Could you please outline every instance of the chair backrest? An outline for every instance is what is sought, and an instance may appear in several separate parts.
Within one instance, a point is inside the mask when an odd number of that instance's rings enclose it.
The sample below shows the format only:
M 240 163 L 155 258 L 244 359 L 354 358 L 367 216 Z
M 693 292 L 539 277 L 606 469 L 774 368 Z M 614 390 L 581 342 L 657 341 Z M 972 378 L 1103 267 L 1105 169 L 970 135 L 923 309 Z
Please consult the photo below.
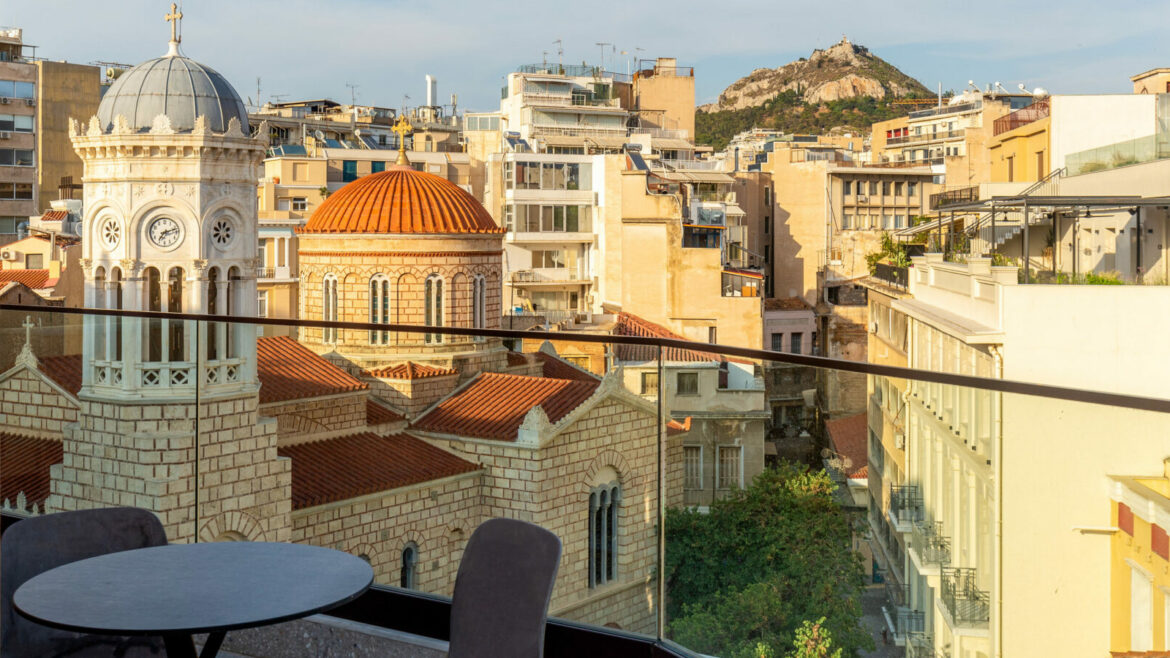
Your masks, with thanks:
M 561 554 L 561 542 L 555 534 L 534 524 L 510 519 L 492 519 L 481 524 L 471 536 L 464 552 L 456 579 L 452 606 L 449 654 L 450 658 L 471 658 L 507 655 L 512 658 L 540 658 L 543 654 L 546 618 Z
M 6 530 L 0 543 L 0 656 L 42 656 L 54 653 L 57 647 L 75 640 L 81 635 L 49 628 L 24 619 L 12 605 L 13 595 L 19 587 L 34 576 L 59 566 L 95 556 L 127 550 L 168 544 L 165 531 L 155 514 L 145 509 L 123 507 L 56 513 L 21 520 Z

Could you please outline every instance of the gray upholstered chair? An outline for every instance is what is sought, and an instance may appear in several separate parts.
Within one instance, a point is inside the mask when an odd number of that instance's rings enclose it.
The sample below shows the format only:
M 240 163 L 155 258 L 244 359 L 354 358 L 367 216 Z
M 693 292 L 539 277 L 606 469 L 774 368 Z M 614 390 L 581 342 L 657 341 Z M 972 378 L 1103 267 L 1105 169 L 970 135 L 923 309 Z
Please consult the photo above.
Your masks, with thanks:
M 25 619 L 12 606 L 13 595 L 20 585 L 35 576 L 56 567 L 95 556 L 127 550 L 167 544 L 166 534 L 159 520 L 151 511 L 125 507 L 57 513 L 22 520 L 8 528 L 0 541 L 0 656 L 7 658 L 58 656 L 72 658 L 96 656 L 135 656 L 164 655 L 162 638 L 128 638 L 80 634 L 52 629 Z
M 472 535 L 465 549 L 456 578 L 452 605 L 449 658 L 476 658 L 480 657 L 539 658 L 543 655 L 546 618 L 561 554 L 561 542 L 556 535 L 534 524 L 510 519 L 492 519 L 481 524 Z

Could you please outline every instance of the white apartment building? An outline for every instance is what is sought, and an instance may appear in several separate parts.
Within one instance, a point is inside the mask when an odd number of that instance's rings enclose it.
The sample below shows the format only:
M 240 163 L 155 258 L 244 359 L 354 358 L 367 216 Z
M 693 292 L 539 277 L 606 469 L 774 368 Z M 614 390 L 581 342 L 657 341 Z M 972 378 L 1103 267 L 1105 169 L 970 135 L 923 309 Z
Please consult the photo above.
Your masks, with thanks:
M 1170 417 L 1164 414 L 1058 399 L 999 393 L 921 382 L 874 378 L 869 412 L 891 422 L 870 422 L 869 469 L 880 473 L 871 501 L 890 501 L 884 522 L 905 537 L 906 554 L 889 571 L 907 586 L 901 609 L 889 612 L 903 622 L 919 617 L 899 634 L 909 656 L 959 656 L 1104 655 L 1110 647 L 1109 474 L 1135 471 L 1170 454 Z M 1152 397 L 1166 397 L 1170 389 L 1170 348 L 1152 339 L 1170 322 L 1170 288 L 1162 286 L 1020 285 L 1015 267 L 992 267 L 990 259 L 969 258 L 967 263 L 944 262 L 940 253 L 914 259 L 908 297 L 890 301 L 891 314 L 877 322 L 905 328 L 908 366 L 912 368 Z

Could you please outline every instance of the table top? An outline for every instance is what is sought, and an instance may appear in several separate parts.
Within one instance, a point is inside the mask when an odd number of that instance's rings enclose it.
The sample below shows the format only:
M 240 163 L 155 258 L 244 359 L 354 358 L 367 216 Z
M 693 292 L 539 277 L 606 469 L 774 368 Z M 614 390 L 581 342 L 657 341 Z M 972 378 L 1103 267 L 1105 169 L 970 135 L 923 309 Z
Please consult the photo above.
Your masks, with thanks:
M 279 543 L 224 542 L 220 543 L 177 544 L 112 553 L 64 565 L 31 578 L 14 593 L 13 604 L 20 613 L 38 623 L 65 630 L 115 635 L 154 635 L 166 633 L 197 633 L 253 627 L 295 619 L 324 611 L 357 598 L 372 584 L 373 570 L 363 559 L 335 550 L 303 544 Z

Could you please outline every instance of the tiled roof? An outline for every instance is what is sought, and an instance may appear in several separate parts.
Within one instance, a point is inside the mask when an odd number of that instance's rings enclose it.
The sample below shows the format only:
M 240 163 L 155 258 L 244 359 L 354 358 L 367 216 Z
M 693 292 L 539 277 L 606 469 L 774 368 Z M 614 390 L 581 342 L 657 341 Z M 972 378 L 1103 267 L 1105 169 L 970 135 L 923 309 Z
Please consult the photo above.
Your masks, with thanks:
M 3 464 L 3 476 L 0 480 L 0 501 L 6 500 L 14 504 L 18 493 L 23 492 L 28 502 L 39 504 L 46 500 L 50 492 L 50 466 L 63 462 L 63 447 L 60 441 L 34 438 L 10 433 L 0 433 L 0 464 Z
M 49 269 L 6 269 L 0 271 L 0 282 L 4 282 L 13 281 L 21 283 L 33 289 L 42 289 L 50 286 Z M 53 279 L 54 286 L 57 279 Z
M 404 416 L 378 403 L 371 400 L 367 400 L 367 424 L 371 426 L 375 426 L 387 423 L 397 422 L 405 419 Z
M 849 478 L 863 478 L 867 476 L 867 414 L 863 412 L 839 419 L 825 421 L 825 427 L 834 450 L 839 454 L 849 459 L 851 465 L 846 474 Z
M 57 222 L 62 221 L 67 218 L 69 214 L 68 211 L 50 210 L 45 212 L 40 219 L 42 221 L 52 221 Z
M 459 374 L 455 370 L 415 363 L 408 361 L 397 365 L 366 371 L 372 376 L 380 378 L 408 380 Z
M 71 355 L 49 356 L 37 356 L 38 368 L 42 373 L 75 396 L 79 393 L 82 385 L 82 355 L 78 354 Z
M 537 351 L 534 356 L 542 362 L 543 368 L 543 376 L 549 378 L 594 382 L 599 381 L 598 377 L 570 363 L 552 355 Z
M 287 335 L 257 338 L 257 363 L 258 375 L 261 385 L 259 398 L 261 404 L 341 393 L 366 389 L 366 385 Z
M 689 340 L 682 336 L 676 334 L 665 327 L 648 321 L 629 313 L 620 313 L 613 329 L 613 334 L 621 336 L 633 336 Z M 656 360 L 658 356 L 658 347 L 654 346 L 628 345 L 614 344 L 614 353 L 620 361 L 643 362 Z M 673 348 L 663 349 L 664 360 L 672 362 L 690 362 L 721 361 L 725 358 L 715 353 Z
M 278 455 L 292 459 L 292 504 L 294 510 L 328 503 L 478 470 L 478 466 L 416 438 L 400 434 L 382 437 L 369 432 L 343 437 L 297 444 L 278 448 Z
M 332 194 L 317 208 L 304 226 L 297 229 L 299 233 L 402 234 L 503 234 L 505 229 L 495 223 L 485 208 L 471 195 L 445 178 L 405 167 L 395 167 L 382 172 L 366 175 L 346 185 Z
M 551 422 L 557 422 L 593 394 L 600 382 L 596 380 L 589 382 L 495 373 L 481 373 L 466 387 L 445 400 L 416 421 L 412 427 L 419 430 L 469 437 L 513 441 L 526 414 L 535 406 L 540 405 Z
M 688 416 L 682 421 L 672 419 L 667 422 L 666 427 L 667 435 L 672 436 L 688 432 L 690 431 L 692 423 L 692 417 Z
M 785 298 L 769 298 L 764 300 L 764 308 L 766 311 L 773 310 L 785 310 L 789 311 L 804 310 L 813 310 L 813 307 L 799 297 L 789 297 Z

